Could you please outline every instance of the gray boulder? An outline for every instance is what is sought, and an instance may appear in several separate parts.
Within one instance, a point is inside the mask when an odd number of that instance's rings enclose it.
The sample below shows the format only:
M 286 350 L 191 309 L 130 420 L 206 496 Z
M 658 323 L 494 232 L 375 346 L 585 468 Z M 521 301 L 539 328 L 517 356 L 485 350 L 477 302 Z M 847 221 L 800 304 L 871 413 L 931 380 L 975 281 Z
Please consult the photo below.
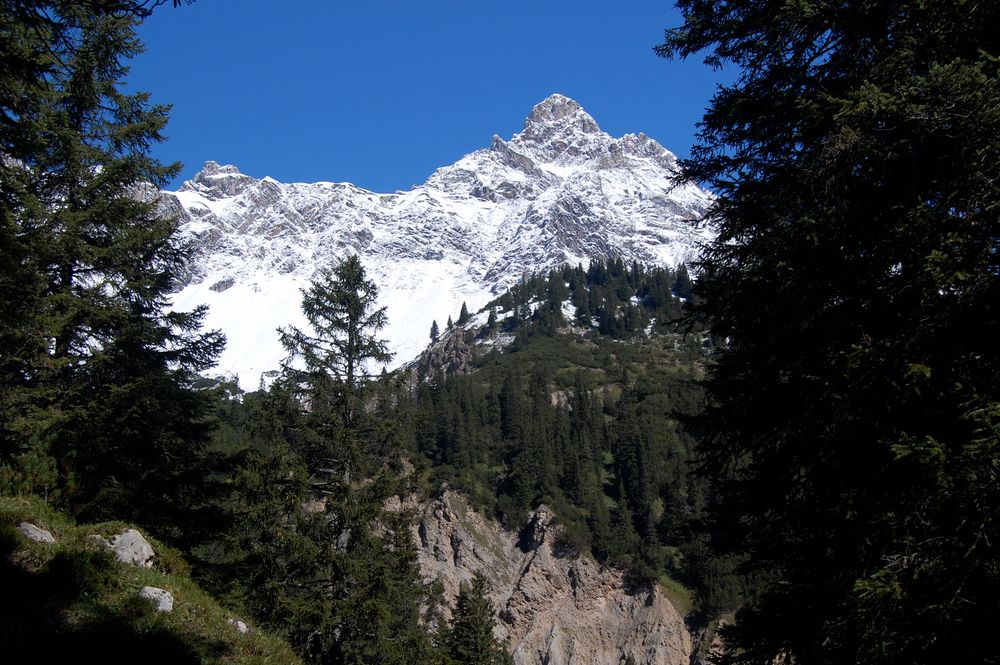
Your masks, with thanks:
M 172 612 L 173 608 L 173 596 L 169 591 L 156 587 L 146 586 L 141 589 L 139 596 L 144 599 L 153 602 L 158 612 Z
M 50 532 L 28 522 L 21 522 L 17 528 L 20 533 L 30 540 L 35 542 L 50 543 L 54 543 L 55 539 Z
M 113 537 L 111 543 L 111 547 L 117 559 L 121 562 L 147 568 L 151 567 L 155 553 L 149 542 L 136 529 L 129 529 L 124 532 Z
M 248 625 L 243 621 L 239 619 L 229 618 L 228 623 L 234 627 L 238 632 L 242 634 L 246 634 L 250 632 Z

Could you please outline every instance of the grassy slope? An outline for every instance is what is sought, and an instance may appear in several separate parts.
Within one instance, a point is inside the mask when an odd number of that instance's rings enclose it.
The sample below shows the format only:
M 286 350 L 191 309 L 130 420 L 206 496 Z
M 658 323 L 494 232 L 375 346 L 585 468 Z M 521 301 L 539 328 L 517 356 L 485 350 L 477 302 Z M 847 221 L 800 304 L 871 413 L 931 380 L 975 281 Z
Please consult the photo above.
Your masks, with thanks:
M 294 664 L 300 662 L 285 642 L 257 630 L 241 635 L 227 620 L 235 617 L 201 589 L 189 577 L 186 564 L 174 551 L 150 539 L 157 554 L 153 568 L 147 570 L 119 563 L 107 549 L 87 539 L 88 534 L 113 535 L 128 527 L 120 523 L 77 525 L 35 497 L 0 497 L 0 586 L 5 600 L 0 605 L 0 653 L 4 662 L 78 662 L 126 658 L 148 665 L 198 663 Z M 156 613 L 152 604 L 137 597 L 143 585 L 168 589 L 174 596 L 174 612 Z M 57 540 L 55 544 L 33 543 L 15 529 L 20 522 L 29 522 L 51 531 Z

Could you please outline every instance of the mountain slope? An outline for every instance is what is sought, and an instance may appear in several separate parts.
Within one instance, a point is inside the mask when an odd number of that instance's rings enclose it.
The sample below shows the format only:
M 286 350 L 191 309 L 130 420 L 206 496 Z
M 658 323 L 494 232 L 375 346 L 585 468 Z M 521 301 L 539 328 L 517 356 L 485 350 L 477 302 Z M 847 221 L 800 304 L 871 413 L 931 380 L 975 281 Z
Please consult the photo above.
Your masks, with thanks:
M 119 522 L 80 525 L 36 496 L 1 496 L 0 505 L 0 583 L 9 600 L 0 605 L 0 652 L 7 663 L 133 662 L 148 665 L 170 664 L 261 665 L 300 665 L 302 661 L 292 651 L 289 645 L 262 627 L 248 625 L 201 588 L 190 576 L 189 568 L 178 552 L 151 538 L 150 564 L 122 563 L 106 542 L 130 526 Z M 172 598 L 172 609 L 157 611 L 156 606 L 140 596 L 144 586 L 168 591 Z M 24 525 L 43 529 L 48 542 L 25 536 Z
M 163 210 L 178 217 L 197 254 L 174 305 L 183 309 L 204 303 L 211 307 L 206 325 L 226 331 L 230 343 L 220 362 L 220 370 L 239 374 L 243 387 L 255 387 L 261 373 L 276 369 L 283 354 L 274 329 L 279 325 L 302 324 L 299 290 L 319 268 L 358 252 L 370 276 L 378 284 L 391 321 L 385 332 L 399 364 L 413 358 L 425 345 L 432 320 L 456 315 L 463 300 L 474 311 L 527 272 L 614 255 L 634 262 L 675 264 L 692 259 L 710 232 L 693 224 L 702 217 L 712 197 L 691 184 L 674 185 L 678 167 L 675 156 L 644 134 L 612 138 L 574 100 L 554 94 L 533 108 L 521 131 L 508 141 L 494 136 L 491 145 L 438 170 L 423 184 L 403 193 L 379 194 L 345 183 L 280 183 L 270 178 L 256 179 L 212 162 L 176 192 L 162 192 Z

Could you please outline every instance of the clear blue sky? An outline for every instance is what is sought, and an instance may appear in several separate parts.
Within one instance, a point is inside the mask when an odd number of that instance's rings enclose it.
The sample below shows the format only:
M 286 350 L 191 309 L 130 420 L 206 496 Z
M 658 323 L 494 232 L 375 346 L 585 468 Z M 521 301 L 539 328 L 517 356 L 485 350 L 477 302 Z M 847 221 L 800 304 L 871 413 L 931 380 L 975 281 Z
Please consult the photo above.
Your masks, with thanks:
M 167 142 L 153 151 L 162 161 L 182 161 L 186 167 L 175 185 L 192 176 L 207 159 L 237 165 L 244 173 L 286 181 L 349 181 L 374 191 L 389 192 L 421 183 L 437 168 L 489 143 L 493 133 L 507 138 L 520 129 L 532 106 L 555 91 L 576 99 L 612 135 L 643 131 L 680 156 L 688 155 L 697 123 L 721 76 L 697 60 L 669 61 L 656 57 L 651 49 L 662 40 L 664 29 L 681 23 L 670 1 L 622 0 L 615 2 L 431 0 L 426 2 L 318 0 L 200 0 L 189 6 L 160 8 L 139 30 L 148 52 L 133 60 L 128 86 L 152 93 L 153 101 L 173 104 Z

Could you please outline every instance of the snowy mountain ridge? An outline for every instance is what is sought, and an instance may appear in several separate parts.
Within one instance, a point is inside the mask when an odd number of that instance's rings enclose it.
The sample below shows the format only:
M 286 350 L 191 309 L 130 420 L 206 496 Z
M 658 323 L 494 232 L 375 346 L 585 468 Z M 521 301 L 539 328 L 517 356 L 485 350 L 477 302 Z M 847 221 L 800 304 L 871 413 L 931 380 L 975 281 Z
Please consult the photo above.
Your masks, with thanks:
M 495 135 L 490 145 L 435 171 L 423 185 L 390 194 L 374 193 L 347 183 L 281 183 L 269 177 L 256 179 L 212 161 L 177 191 L 160 193 L 164 212 L 178 216 L 183 234 L 196 251 L 173 305 L 181 310 L 208 303 L 207 327 L 222 329 L 229 339 L 218 370 L 238 375 L 243 388 L 254 389 L 263 373 L 276 369 L 283 354 L 276 331 L 278 325 L 303 325 L 300 290 L 320 267 L 335 263 L 351 252 L 357 253 L 380 290 L 380 302 L 388 307 L 389 327 L 383 332 L 396 355 L 393 367 L 414 358 L 426 345 L 431 322 L 457 316 L 463 300 L 473 312 L 528 273 L 614 254 L 628 261 L 672 265 L 693 259 L 711 231 L 695 225 L 711 203 L 711 195 L 691 184 L 676 184 L 677 157 L 642 133 L 612 138 L 574 100 L 554 94 L 535 106 L 520 132 L 507 141 Z

